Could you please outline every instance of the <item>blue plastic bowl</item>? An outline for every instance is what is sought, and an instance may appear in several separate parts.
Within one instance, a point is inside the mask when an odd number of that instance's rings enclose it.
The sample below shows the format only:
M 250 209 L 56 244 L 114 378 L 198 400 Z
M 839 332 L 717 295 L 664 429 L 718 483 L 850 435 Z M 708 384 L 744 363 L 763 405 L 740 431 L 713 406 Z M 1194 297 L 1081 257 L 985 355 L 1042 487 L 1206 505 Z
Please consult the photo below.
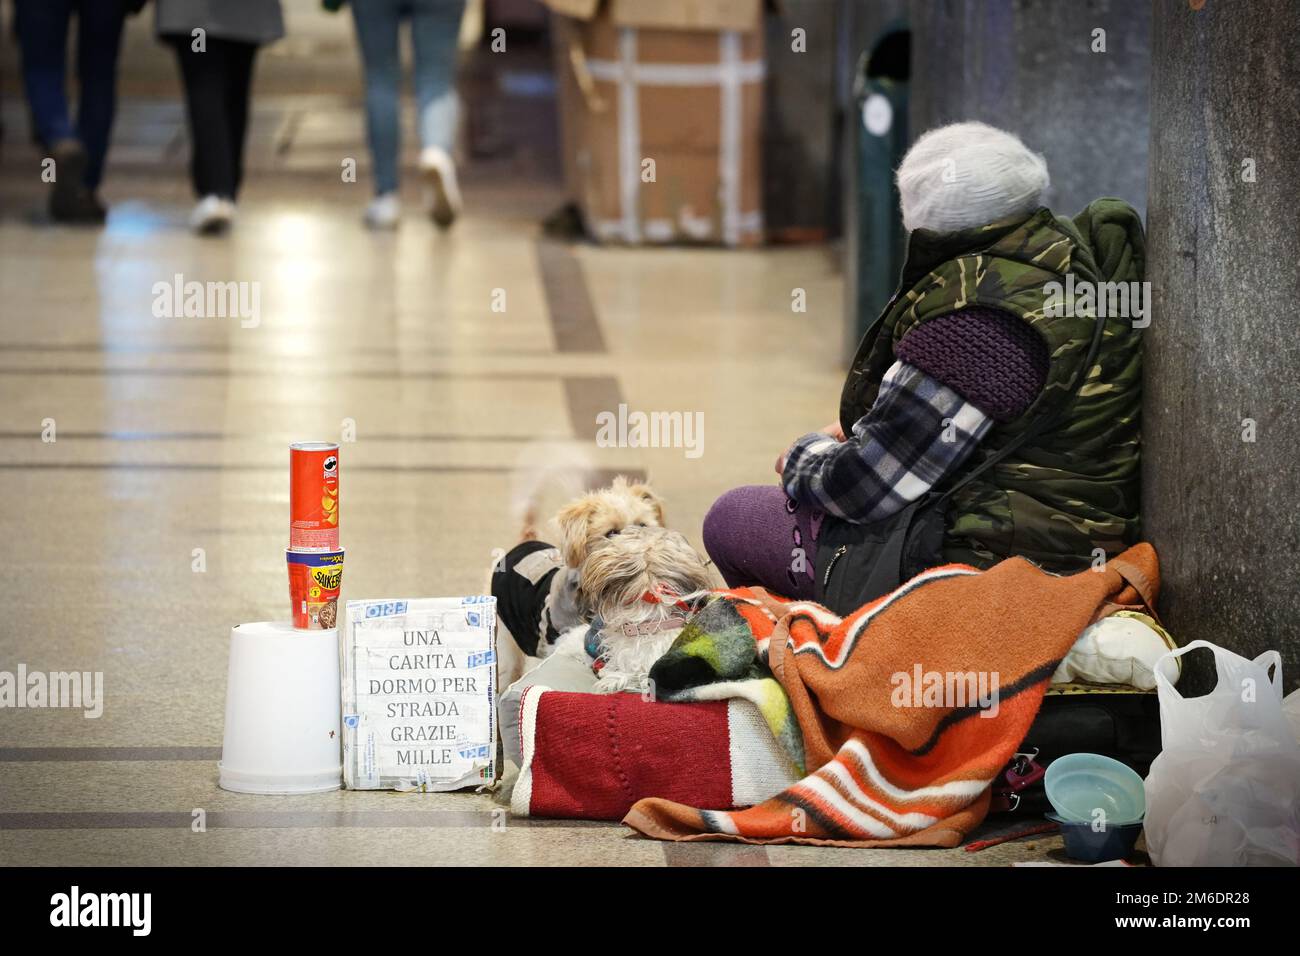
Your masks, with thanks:
M 1057 814 L 1066 822 L 1092 824 L 1096 810 L 1104 811 L 1104 821 L 1111 827 L 1141 822 L 1145 811 L 1145 797 L 1143 780 L 1135 771 L 1115 759 L 1092 753 L 1075 753 L 1058 758 L 1048 766 L 1044 779 L 1046 795 Z
M 1074 822 L 1064 820 L 1056 814 L 1048 813 L 1045 817 L 1060 825 L 1066 856 L 1081 862 L 1098 863 L 1125 858 L 1131 854 L 1144 825 L 1139 822 L 1123 824 L 1108 824 L 1100 831 L 1095 831 L 1090 823 Z

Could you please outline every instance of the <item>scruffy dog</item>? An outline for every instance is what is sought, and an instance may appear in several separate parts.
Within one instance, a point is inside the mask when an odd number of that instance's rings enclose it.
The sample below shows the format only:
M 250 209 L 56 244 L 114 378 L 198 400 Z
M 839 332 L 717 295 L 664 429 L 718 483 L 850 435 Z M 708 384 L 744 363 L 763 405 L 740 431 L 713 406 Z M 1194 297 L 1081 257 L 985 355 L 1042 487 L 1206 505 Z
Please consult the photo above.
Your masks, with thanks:
M 581 603 L 579 592 L 580 570 L 591 553 L 625 530 L 636 527 L 662 527 L 664 520 L 663 501 L 648 485 L 617 476 L 610 487 L 587 492 L 562 508 L 555 518 L 560 540 L 558 548 L 537 540 L 532 506 L 524 511 L 523 542 L 494 561 L 489 577 L 487 592 L 497 597 L 498 621 L 497 643 L 498 687 L 503 690 L 553 650 L 557 638 L 568 629 L 587 622 L 589 615 Z
M 648 672 L 678 636 L 695 601 L 707 594 L 713 583 L 704 558 L 677 532 L 654 527 L 631 527 L 593 547 L 582 564 L 579 589 L 582 603 L 591 614 L 591 626 L 579 625 L 562 634 L 554 653 L 564 654 L 596 669 L 599 680 L 593 689 L 599 693 L 648 690 Z
M 561 550 L 567 566 L 579 569 L 593 549 L 607 539 L 630 527 L 663 527 L 665 523 L 662 499 L 646 484 L 632 483 L 624 476 L 617 476 L 609 488 L 589 492 L 564 507 L 555 518 L 561 533 Z

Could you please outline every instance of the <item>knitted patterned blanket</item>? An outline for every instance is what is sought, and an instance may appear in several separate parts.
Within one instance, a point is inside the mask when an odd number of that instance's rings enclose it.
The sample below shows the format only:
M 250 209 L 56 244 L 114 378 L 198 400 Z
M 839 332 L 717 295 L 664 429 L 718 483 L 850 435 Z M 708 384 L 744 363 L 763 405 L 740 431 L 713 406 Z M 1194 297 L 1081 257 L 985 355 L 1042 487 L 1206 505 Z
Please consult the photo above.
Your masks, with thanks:
M 759 711 L 772 734 L 800 774 L 807 772 L 802 733 L 787 693 L 766 664 L 771 638 L 781 620 L 798 609 L 828 614 L 819 604 L 786 601 L 760 588 L 719 589 L 706 605 L 693 613 L 670 648 L 654 665 L 649 674 L 657 700 L 688 702 L 748 699 Z
M 1158 587 L 1158 562 L 1152 546 L 1139 543 L 1097 570 L 1056 577 L 1021 558 L 1008 559 L 983 572 L 961 564 L 932 568 L 844 619 L 811 602 L 787 602 L 754 588 L 726 592 L 708 606 L 651 673 L 657 695 L 674 701 L 740 693 L 757 703 L 783 747 L 812 772 L 771 799 L 748 809 L 731 811 L 696 809 L 656 797 L 637 801 L 623 821 L 645 835 L 661 839 L 823 844 L 845 846 L 956 846 L 987 814 L 991 782 L 1025 737 L 1056 667 L 1089 623 L 1119 609 L 1150 607 Z

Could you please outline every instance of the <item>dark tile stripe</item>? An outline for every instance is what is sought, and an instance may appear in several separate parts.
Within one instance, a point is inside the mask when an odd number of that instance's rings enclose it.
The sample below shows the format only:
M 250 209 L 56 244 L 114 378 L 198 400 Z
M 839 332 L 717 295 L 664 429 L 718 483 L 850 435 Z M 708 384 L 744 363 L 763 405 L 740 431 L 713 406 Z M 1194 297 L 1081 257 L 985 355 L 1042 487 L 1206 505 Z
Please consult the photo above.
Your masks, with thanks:
M 282 436 L 215 432 L 73 431 L 59 429 L 58 436 L 59 440 L 67 439 L 121 441 L 239 441 L 243 440 L 288 445 L 292 439 L 287 435 Z M 456 443 L 475 442 L 522 443 L 542 440 L 563 441 L 571 437 L 567 434 L 532 433 L 528 434 L 474 434 L 430 433 L 420 434 L 372 433 L 366 430 L 359 440 L 369 442 Z M 0 440 L 41 439 L 39 429 L 0 430 Z
M 597 430 L 596 417 L 599 413 L 608 411 L 617 414 L 618 406 L 624 401 L 618 379 L 612 376 L 600 376 L 578 377 L 565 377 L 563 384 L 573 435 L 577 440 L 594 442 Z
M 53 761 L 218 761 L 221 755 L 221 748 L 196 746 L 180 747 L 0 747 L 0 762 Z
M 0 471 L 71 471 L 200 472 L 266 473 L 284 471 L 284 466 L 231 465 L 198 463 L 22 463 L 0 462 Z M 514 474 L 517 468 L 504 466 L 382 466 L 348 465 L 347 473 L 404 474 L 443 474 L 492 475 Z M 591 488 L 606 487 L 618 474 L 634 480 L 646 480 L 646 472 L 639 468 L 619 468 L 615 469 L 599 469 L 584 473 L 585 486 Z
M 124 378 L 129 377 L 151 378 L 232 379 L 262 378 L 320 380 L 354 379 L 363 380 L 421 380 L 552 381 L 559 376 L 559 372 L 515 372 L 494 370 L 474 371 L 407 371 L 398 369 L 366 370 L 353 370 L 307 366 L 300 370 L 269 369 L 183 368 L 161 367 L 0 367 L 0 375 L 48 377 L 67 376 Z
M 562 353 L 583 352 L 605 353 L 607 349 L 603 335 L 589 292 L 581 265 L 567 244 L 548 240 L 538 242 L 538 263 L 548 314 L 555 338 L 557 351 Z
M 0 353 L 41 353 L 138 354 L 211 354 L 227 356 L 296 359 L 300 357 L 299 353 L 287 350 L 232 348 L 229 342 L 166 345 L 151 343 L 0 343 Z M 350 354 L 409 357 L 415 355 L 446 357 L 519 355 L 530 356 L 553 354 L 551 348 L 502 345 L 494 342 L 479 348 L 462 346 L 448 347 L 412 345 L 394 346 L 380 346 L 353 344 L 339 345 Z
M 574 438 L 583 441 L 595 441 L 596 415 L 602 411 L 616 412 L 623 399 L 618 380 L 611 376 L 565 377 L 562 381 L 567 411 Z M 226 464 L 179 462 L 75 462 L 0 462 L 0 471 L 67 471 L 210 472 L 253 473 L 282 471 L 284 464 Z M 514 474 L 515 466 L 350 464 L 348 473 L 405 474 Z M 60 437 L 136 441 L 165 440 L 219 440 L 246 436 L 226 436 L 220 433 L 158 433 L 64 432 Z M 636 480 L 646 480 L 645 470 L 638 468 L 595 469 L 584 476 L 589 487 L 602 487 L 621 474 Z M 525 442 L 542 439 L 546 436 L 445 436 L 455 441 L 488 440 Z M 386 441 L 442 441 L 444 436 L 410 436 L 393 435 L 382 437 Z M 0 438 L 37 438 L 32 432 L 0 432 Z M 549 436 L 562 441 L 565 436 Z
M 515 818 L 484 810 L 372 811 L 232 811 L 208 810 L 204 824 L 210 829 L 396 828 L 468 828 L 487 827 L 504 819 L 504 829 L 525 828 L 607 828 L 621 825 L 611 822 Z M 194 821 L 192 811 L 65 812 L 0 812 L 0 830 L 190 829 Z
M 79 462 L 54 463 L 34 462 L 19 463 L 11 462 L 0 462 L 0 470 L 29 471 L 168 471 L 248 473 L 255 472 L 283 472 L 287 468 L 284 464 L 269 465 L 241 465 L 202 463 Z M 517 470 L 510 466 L 458 466 L 454 465 L 396 466 L 351 464 L 346 467 L 349 474 L 364 473 L 393 474 L 512 474 Z
M 198 472 L 265 473 L 284 471 L 283 465 L 240 465 L 197 463 L 70 462 L 66 463 L 26 463 L 0 462 L 0 471 L 111 471 L 164 472 L 171 471 Z M 348 473 L 401 474 L 467 474 L 472 475 L 495 474 L 513 474 L 518 470 L 512 466 L 388 466 L 351 464 L 347 469 Z M 586 486 L 592 488 L 605 487 L 619 474 L 635 480 L 647 480 L 644 468 L 630 468 L 598 469 L 583 474 Z

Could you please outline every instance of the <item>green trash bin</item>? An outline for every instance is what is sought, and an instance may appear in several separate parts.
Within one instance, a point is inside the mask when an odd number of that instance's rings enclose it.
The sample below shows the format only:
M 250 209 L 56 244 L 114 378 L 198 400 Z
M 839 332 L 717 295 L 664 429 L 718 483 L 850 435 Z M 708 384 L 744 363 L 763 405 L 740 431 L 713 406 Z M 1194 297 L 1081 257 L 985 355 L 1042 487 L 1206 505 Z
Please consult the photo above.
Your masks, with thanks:
M 908 145 L 908 95 L 911 33 L 904 27 L 896 25 L 886 29 L 860 61 L 854 86 L 852 150 L 848 218 L 845 360 L 850 360 L 861 338 L 892 296 L 901 272 L 906 246 L 894 173 Z

